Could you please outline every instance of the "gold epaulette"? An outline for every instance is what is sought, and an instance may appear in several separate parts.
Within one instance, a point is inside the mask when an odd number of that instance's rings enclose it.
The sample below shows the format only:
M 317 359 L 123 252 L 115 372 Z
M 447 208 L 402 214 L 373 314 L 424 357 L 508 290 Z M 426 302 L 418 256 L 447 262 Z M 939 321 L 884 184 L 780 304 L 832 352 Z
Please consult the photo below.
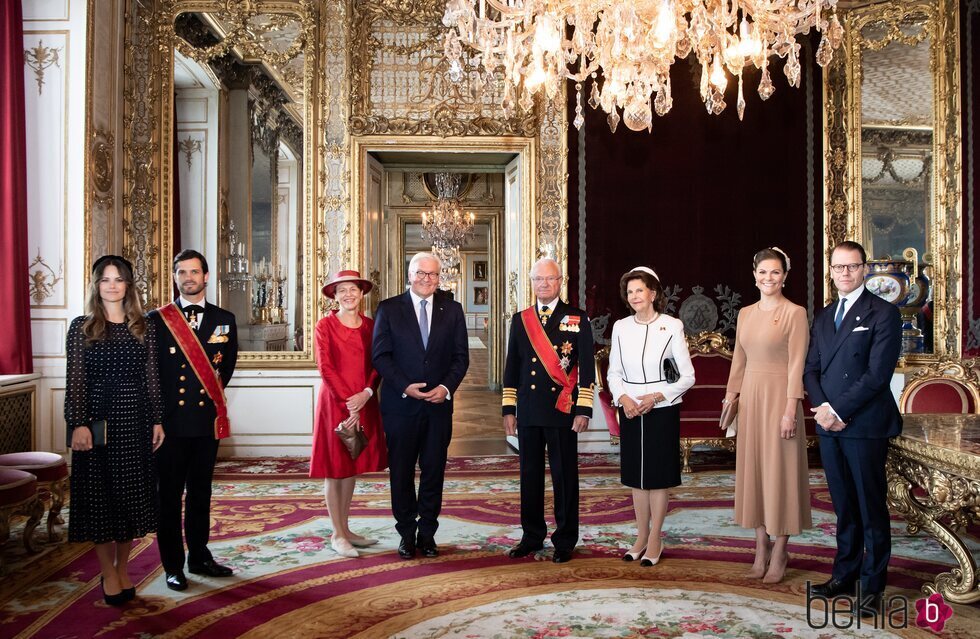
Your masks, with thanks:
M 517 389 L 510 387 L 504 387 L 502 393 L 502 406 L 516 406 L 517 402 Z
M 576 405 L 581 407 L 592 408 L 594 399 L 594 385 L 589 387 L 579 387 L 577 396 Z

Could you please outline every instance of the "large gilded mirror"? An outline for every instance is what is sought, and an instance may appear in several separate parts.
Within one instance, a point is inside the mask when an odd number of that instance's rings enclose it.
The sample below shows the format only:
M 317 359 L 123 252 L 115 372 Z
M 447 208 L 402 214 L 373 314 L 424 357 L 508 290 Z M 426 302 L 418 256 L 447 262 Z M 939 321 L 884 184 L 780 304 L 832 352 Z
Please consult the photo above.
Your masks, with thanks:
M 267 364 L 309 359 L 313 307 L 310 245 L 313 203 L 310 191 L 309 130 L 311 108 L 307 97 L 315 51 L 311 16 L 305 13 L 307 4 L 276 3 L 278 11 L 244 3 L 177 2 L 171 20 L 161 24 L 173 84 L 163 88 L 173 98 L 172 107 L 161 112 L 161 126 L 163 176 L 171 176 L 171 210 L 162 212 L 173 224 L 164 253 L 170 255 L 184 248 L 197 248 L 207 257 L 210 267 L 208 299 L 236 314 L 242 360 Z
M 828 189 L 828 246 L 845 237 L 859 239 L 867 249 L 871 272 L 866 282 L 868 289 L 899 306 L 903 317 L 903 354 L 908 362 L 960 355 L 961 336 L 959 328 L 960 214 L 958 108 L 955 79 L 958 75 L 957 4 L 948 0 L 925 0 L 914 2 L 887 2 L 858 7 L 846 13 L 845 27 L 847 42 L 844 58 L 829 72 L 827 103 L 830 151 L 828 183 L 833 184 L 835 170 L 842 171 L 837 180 L 850 188 Z M 834 123 L 843 128 L 835 137 Z

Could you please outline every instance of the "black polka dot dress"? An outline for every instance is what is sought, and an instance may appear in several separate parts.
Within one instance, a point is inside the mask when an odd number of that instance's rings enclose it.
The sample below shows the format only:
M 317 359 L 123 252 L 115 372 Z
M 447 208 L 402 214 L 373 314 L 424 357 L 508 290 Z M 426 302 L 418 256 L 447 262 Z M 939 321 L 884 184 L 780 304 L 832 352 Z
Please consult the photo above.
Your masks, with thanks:
M 73 429 L 103 418 L 107 420 L 107 444 L 87 451 L 73 451 L 70 485 L 69 541 L 101 543 L 136 539 L 156 530 L 157 512 L 152 451 L 152 426 L 161 422 L 162 408 L 154 322 L 147 321 L 143 343 L 130 333 L 126 324 L 106 323 L 106 339 L 86 345 L 82 327 L 85 317 L 78 317 L 72 322 L 67 339 L 67 357 L 68 361 L 65 412 L 69 443 Z

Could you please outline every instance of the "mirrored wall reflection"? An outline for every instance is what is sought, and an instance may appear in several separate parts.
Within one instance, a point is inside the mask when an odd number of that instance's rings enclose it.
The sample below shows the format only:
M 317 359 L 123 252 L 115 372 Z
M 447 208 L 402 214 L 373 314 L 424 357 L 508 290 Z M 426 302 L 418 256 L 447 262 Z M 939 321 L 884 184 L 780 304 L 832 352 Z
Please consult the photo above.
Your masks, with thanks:
M 870 20 L 862 25 L 857 35 L 860 46 L 860 154 L 862 235 L 871 261 L 871 270 L 866 283 L 870 290 L 899 307 L 903 316 L 903 353 L 931 353 L 934 347 L 931 278 L 934 252 L 933 231 L 936 207 L 933 165 L 935 116 L 934 79 L 931 69 L 932 41 L 928 27 L 929 15 L 912 10 L 904 16 Z
M 175 22 L 174 81 L 175 98 L 174 149 L 175 229 L 179 227 L 179 244 L 173 249 L 196 248 L 206 255 L 210 264 L 209 299 L 237 315 L 240 347 L 243 351 L 301 351 L 305 348 L 303 271 L 304 221 L 303 165 L 304 63 L 303 46 L 296 46 L 300 24 L 295 16 L 268 14 L 246 17 L 217 13 L 181 13 Z M 247 46 L 221 47 L 226 33 L 250 33 L 254 40 Z M 247 18 L 247 30 L 235 22 Z M 248 50 L 244 58 L 237 52 Z

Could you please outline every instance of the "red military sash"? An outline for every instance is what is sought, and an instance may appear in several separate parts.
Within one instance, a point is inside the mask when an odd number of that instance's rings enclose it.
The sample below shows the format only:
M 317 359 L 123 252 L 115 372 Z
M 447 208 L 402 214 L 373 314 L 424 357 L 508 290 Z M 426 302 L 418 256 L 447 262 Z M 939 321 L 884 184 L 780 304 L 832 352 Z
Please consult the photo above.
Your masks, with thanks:
M 570 373 L 566 373 L 562 367 L 558 355 L 550 341 L 538 316 L 536 307 L 532 306 L 521 312 L 521 319 L 530 342 L 539 359 L 551 379 L 562 387 L 555 408 L 564 413 L 570 413 L 572 408 L 572 393 L 577 384 L 578 368 L 577 364 L 571 369 Z
M 214 424 L 215 439 L 230 437 L 230 424 L 227 413 L 227 406 L 223 388 L 218 372 L 211 365 L 203 346 L 187 322 L 180 308 L 173 302 L 158 309 L 160 314 L 205 391 L 215 405 L 217 414 Z

